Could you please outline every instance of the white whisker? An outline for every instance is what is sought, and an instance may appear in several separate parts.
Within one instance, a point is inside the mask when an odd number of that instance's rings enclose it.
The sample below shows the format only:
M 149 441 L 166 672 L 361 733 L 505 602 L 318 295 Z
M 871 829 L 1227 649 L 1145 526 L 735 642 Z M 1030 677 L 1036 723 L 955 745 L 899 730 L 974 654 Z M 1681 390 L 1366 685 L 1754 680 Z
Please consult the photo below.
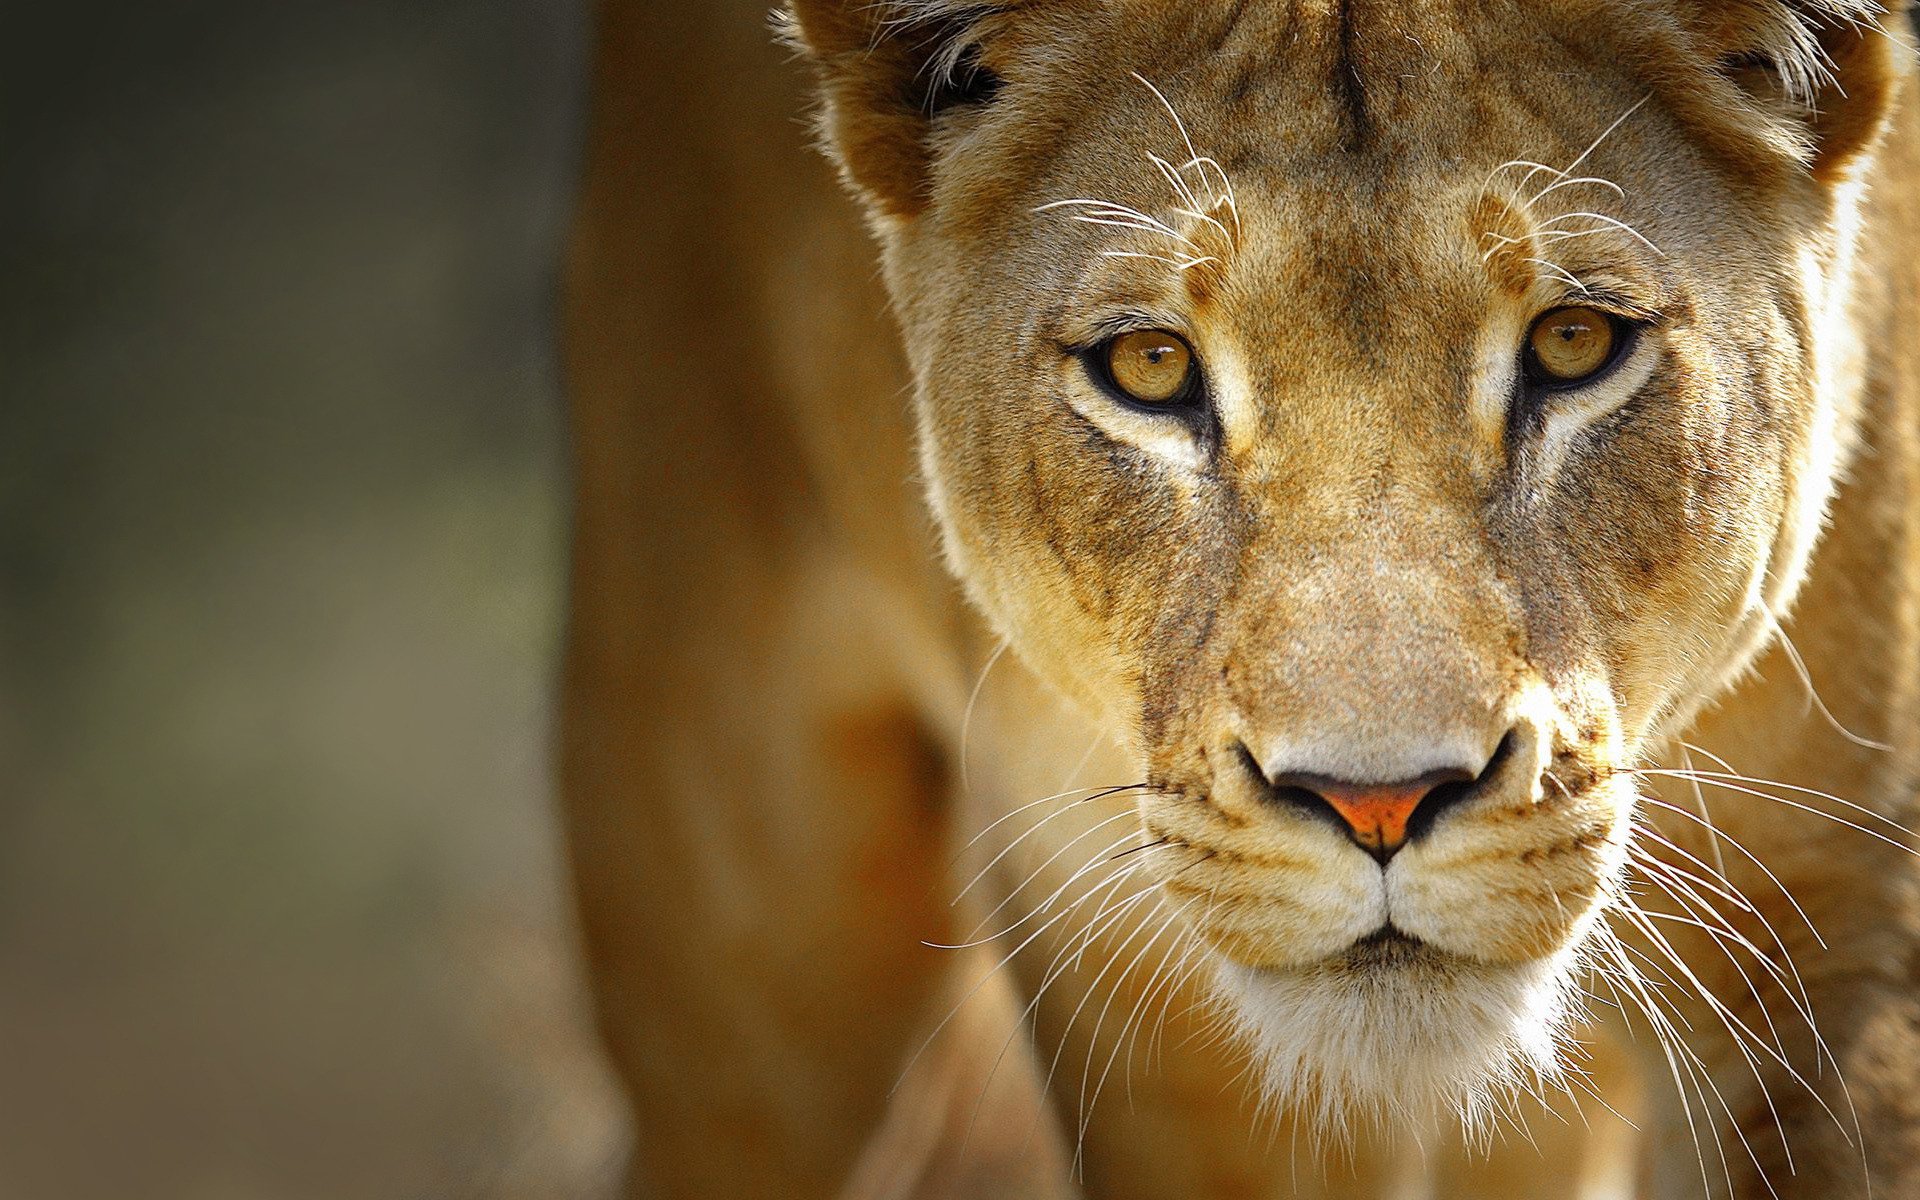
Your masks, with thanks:
M 1611 124 L 1578 156 L 1562 170 L 1557 173 L 1561 179 L 1567 178 L 1590 158 L 1615 132 L 1652 99 L 1652 95 L 1648 94 L 1632 105 Z M 1533 197 L 1536 202 L 1543 192 Z
M 1584 210 L 1561 214 L 1541 227 L 1542 233 L 1571 232 L 1555 228 L 1562 221 L 1579 219 L 1590 220 L 1625 234 L 1641 243 L 1658 256 L 1665 258 L 1665 253 L 1655 244 L 1630 225 L 1619 219 L 1605 214 Z
M 1586 185 L 1598 186 L 1613 192 L 1618 199 L 1625 200 L 1625 191 L 1617 184 L 1607 179 L 1595 176 L 1580 176 L 1561 179 L 1549 185 L 1534 196 L 1531 202 L 1536 203 L 1554 192 L 1564 188 Z
M 1652 805 L 1700 825 L 1732 846 L 1766 876 L 1788 901 L 1822 950 L 1827 949 L 1827 943 L 1795 896 L 1763 861 L 1741 843 L 1706 820 L 1685 809 L 1644 793 L 1639 793 L 1636 798 L 1642 803 Z
M 1911 855 L 1920 856 L 1920 850 L 1859 823 L 1802 802 L 1717 777 L 1712 773 L 1699 773 L 1689 776 L 1682 776 L 1677 772 L 1644 770 L 1639 772 L 1646 775 L 1696 778 L 1706 786 L 1717 787 L 1762 799 L 1766 799 L 1793 809 L 1806 812 L 1855 831 Z M 1821 795 L 1825 798 L 1853 807 L 1857 807 L 1833 797 L 1807 789 L 1769 782 L 1769 786 L 1779 786 L 1795 791 Z M 1911 833 L 1896 822 L 1870 810 L 1863 810 L 1877 819 L 1892 825 L 1903 833 Z
M 1839 721 L 1816 688 L 1806 663 L 1778 616 L 1769 609 L 1762 609 L 1790 662 L 1809 696 L 1810 703 L 1815 707 L 1823 718 L 1840 736 L 1858 746 L 1883 752 L 1889 752 L 1894 748 L 1888 744 L 1855 734 Z
M 1031 913 L 1004 929 L 983 938 L 980 934 L 1006 906 L 1019 896 L 1049 867 L 1082 841 L 1121 820 L 1135 817 L 1134 812 L 1130 809 L 1113 815 L 1083 831 L 1060 846 L 1018 884 L 1008 889 L 1002 899 L 973 928 L 962 945 L 942 948 L 957 949 L 1004 936 L 1049 905 L 1085 871 L 1105 860 L 1105 855 L 1138 835 L 1137 830 L 1130 830 L 1112 842 L 1088 864 L 1072 874 Z M 968 883 L 969 889 L 993 867 L 991 863 Z M 1011 844 L 1001 855 L 1012 849 Z
M 989 656 L 982 668 L 965 706 L 960 733 L 960 743 L 958 755 L 963 794 L 972 795 L 972 784 L 969 760 L 969 748 L 970 736 L 975 710 L 992 669 L 1010 646 L 1010 640 L 1003 638 Z
M 1587 290 L 1586 286 L 1583 282 L 1566 270 L 1553 262 L 1536 257 L 1529 257 L 1523 260 L 1529 264 L 1544 268 L 1549 273 L 1566 282 L 1577 291 L 1583 292 Z

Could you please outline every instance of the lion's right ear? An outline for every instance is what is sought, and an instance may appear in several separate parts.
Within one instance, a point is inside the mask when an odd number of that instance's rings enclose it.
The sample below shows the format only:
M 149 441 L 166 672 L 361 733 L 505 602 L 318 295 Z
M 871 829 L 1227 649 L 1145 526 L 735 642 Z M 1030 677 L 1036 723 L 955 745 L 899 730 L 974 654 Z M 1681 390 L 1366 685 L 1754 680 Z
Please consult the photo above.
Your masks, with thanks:
M 824 143 L 850 185 L 875 212 L 892 217 L 912 217 L 926 204 L 930 155 L 928 140 L 934 120 L 958 107 L 989 103 L 1000 81 L 984 60 L 984 43 L 1024 0 L 987 3 L 964 0 L 793 0 L 775 16 L 782 37 L 815 66 L 822 92 L 821 128 Z

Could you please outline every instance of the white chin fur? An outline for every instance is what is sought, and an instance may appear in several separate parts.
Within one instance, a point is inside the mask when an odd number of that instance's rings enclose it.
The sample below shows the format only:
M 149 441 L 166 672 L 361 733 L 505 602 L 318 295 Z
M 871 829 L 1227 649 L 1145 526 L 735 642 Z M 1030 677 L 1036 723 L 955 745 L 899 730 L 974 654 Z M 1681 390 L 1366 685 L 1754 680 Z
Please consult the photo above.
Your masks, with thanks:
M 1266 1103 L 1309 1126 L 1316 1139 L 1343 1137 L 1355 1123 L 1426 1132 L 1456 1122 L 1472 1141 L 1486 1138 L 1520 1092 L 1564 1091 L 1562 1056 L 1570 1024 L 1580 1016 L 1570 950 L 1549 959 L 1513 965 L 1489 965 L 1424 953 L 1406 956 L 1404 961 L 1358 969 L 1338 962 L 1285 971 L 1257 970 L 1222 959 L 1216 962 L 1216 988 L 1256 1061 Z

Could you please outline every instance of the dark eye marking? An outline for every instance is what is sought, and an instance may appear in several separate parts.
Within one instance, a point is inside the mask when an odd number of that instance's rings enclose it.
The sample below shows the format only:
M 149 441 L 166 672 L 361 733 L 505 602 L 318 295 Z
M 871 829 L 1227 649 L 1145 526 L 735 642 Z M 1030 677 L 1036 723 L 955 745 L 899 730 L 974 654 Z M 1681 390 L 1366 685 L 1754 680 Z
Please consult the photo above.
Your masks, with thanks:
M 1004 80 L 984 64 L 980 47 L 971 43 L 958 52 L 949 66 L 932 68 L 937 74 L 926 94 L 922 106 L 930 117 L 936 117 L 956 109 L 984 107 L 996 98 L 1004 86 Z

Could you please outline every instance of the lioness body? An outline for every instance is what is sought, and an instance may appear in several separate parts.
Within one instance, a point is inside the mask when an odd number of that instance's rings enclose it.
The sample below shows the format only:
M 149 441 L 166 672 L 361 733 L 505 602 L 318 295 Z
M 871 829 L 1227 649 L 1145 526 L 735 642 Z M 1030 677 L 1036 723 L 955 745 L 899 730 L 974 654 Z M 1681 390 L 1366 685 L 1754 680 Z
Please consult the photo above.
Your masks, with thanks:
M 1162 1008 L 1208 1010 L 1204 963 L 1142 904 L 1113 912 L 1083 944 L 1084 920 L 1018 922 L 1051 896 L 1075 896 L 1077 870 L 1132 845 L 1134 797 L 1090 792 L 1142 778 L 1094 683 L 1040 682 L 1028 661 L 1097 659 L 1091 644 L 1003 646 L 948 580 L 923 502 L 904 360 L 866 232 L 797 124 L 805 82 L 771 45 L 755 4 L 607 4 L 602 17 L 587 181 L 569 276 L 568 366 L 575 403 L 579 493 L 566 704 L 565 788 L 583 922 L 603 1026 L 638 1113 L 637 1195 L 834 1196 L 882 1124 L 902 1065 L 961 995 L 954 972 L 982 962 L 925 946 L 1017 924 L 987 963 L 1040 934 L 1003 972 L 1018 984 L 982 1037 L 989 1060 L 1029 997 L 1037 1055 L 1016 1047 L 1004 1074 L 1046 1077 L 1058 1126 L 1090 1197 L 1391 1195 L 1570 1196 L 1616 1168 L 1621 1132 L 1588 1103 L 1598 1143 L 1533 1113 L 1549 1155 L 1509 1138 L 1492 1162 L 1373 1137 L 1358 1157 L 1320 1160 L 1288 1112 L 1264 1121 L 1235 1038 L 1191 1037 L 1144 1055 Z M 1673 1021 L 1697 1058 L 1670 1067 L 1693 1093 L 1683 1109 L 1654 1031 L 1632 1019 L 1588 1036 L 1635 1048 L 1644 1078 L 1605 1097 L 1640 1116 L 1640 1194 L 1678 1198 L 1709 1187 L 1790 1198 L 1865 1194 L 1861 1142 L 1878 1196 L 1920 1194 L 1920 1012 L 1914 986 L 1915 881 L 1902 848 L 1740 791 L 1647 778 L 1652 854 L 1696 878 L 1712 861 L 1752 899 L 1729 926 L 1762 943 L 1775 930 L 1798 972 L 1776 979 L 1673 911 L 1662 931 L 1699 981 L 1779 1053 L 1738 1049 L 1720 1017 L 1673 985 Z M 1704 677 L 1693 703 L 1713 699 L 1665 756 L 1832 794 L 1905 822 L 1920 753 L 1920 345 L 1920 258 L 1908 249 L 1920 186 L 1911 73 L 1903 59 L 1867 181 L 1851 301 L 1840 307 L 1861 352 L 1824 363 L 1846 473 L 1809 566 L 1785 563 L 1799 585 L 1788 632 L 1810 678 L 1777 643 L 1730 692 Z M 1077 787 L 1057 820 L 1001 819 L 1028 803 Z M 1790 1015 L 1803 993 L 1839 1072 Z M 1034 536 L 1060 553 L 1086 552 L 1085 526 Z M 1043 1157 L 1036 1172 L 1067 1194 L 1067 1168 Z M 1569 141 L 1574 152 L 1618 113 L 1607 111 Z M 1027 220 L 1049 193 L 1003 201 Z M 1786 798 L 1871 823 L 1804 792 Z M 1079 951 L 1076 969 L 1056 972 L 1057 951 Z M 1065 496 L 1062 521 L 1090 519 Z M 947 904 L 980 871 L 964 905 Z

